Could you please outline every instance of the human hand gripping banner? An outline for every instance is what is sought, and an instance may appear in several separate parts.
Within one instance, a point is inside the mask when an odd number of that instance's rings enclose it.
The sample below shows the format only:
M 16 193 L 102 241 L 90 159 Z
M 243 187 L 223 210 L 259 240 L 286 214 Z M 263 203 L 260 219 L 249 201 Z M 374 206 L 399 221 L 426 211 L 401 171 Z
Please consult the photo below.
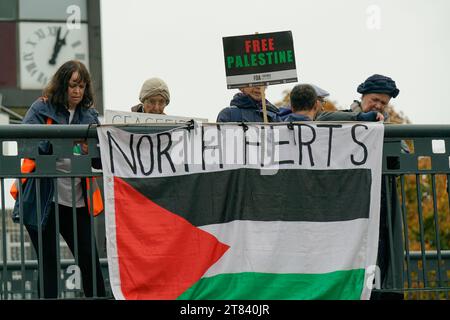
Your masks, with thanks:
M 107 248 L 110 283 L 116 299 L 329 299 L 369 299 L 377 254 L 381 180 L 381 166 L 384 126 L 377 123 L 319 123 L 315 124 L 295 124 L 199 125 L 190 130 L 186 126 L 155 134 L 132 133 L 110 126 L 98 127 L 104 178 Z

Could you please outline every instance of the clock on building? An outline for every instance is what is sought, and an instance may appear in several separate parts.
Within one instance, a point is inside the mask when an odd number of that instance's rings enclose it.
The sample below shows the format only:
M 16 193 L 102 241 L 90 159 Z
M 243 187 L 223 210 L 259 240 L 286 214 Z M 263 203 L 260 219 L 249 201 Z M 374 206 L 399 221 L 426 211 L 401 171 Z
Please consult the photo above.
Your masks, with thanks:
M 89 70 L 88 31 L 87 24 L 83 23 L 78 25 L 79 28 L 68 29 L 66 23 L 26 22 L 19 22 L 19 36 L 20 50 L 19 54 L 20 66 L 20 89 L 42 89 L 48 82 L 52 76 L 63 63 L 69 60 L 78 60 L 84 63 Z

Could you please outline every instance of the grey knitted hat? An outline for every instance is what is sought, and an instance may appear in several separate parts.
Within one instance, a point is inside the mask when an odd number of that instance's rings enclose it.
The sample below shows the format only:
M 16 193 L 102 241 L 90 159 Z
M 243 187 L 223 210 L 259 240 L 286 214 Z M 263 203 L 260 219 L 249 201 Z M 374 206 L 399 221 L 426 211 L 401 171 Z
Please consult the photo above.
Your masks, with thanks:
M 157 95 L 161 95 L 162 96 L 166 99 L 168 105 L 170 101 L 170 93 L 167 85 L 162 79 L 155 77 L 153 78 L 148 79 L 143 83 L 139 96 L 139 100 L 143 103 L 145 99 L 151 96 Z

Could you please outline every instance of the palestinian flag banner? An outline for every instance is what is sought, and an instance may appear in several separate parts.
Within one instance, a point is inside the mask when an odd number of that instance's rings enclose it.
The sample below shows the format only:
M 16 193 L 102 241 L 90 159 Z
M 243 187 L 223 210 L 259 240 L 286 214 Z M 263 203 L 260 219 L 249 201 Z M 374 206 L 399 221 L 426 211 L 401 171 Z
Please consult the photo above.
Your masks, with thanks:
M 110 282 L 115 299 L 271 299 L 369 299 L 377 255 L 381 178 L 381 166 L 384 128 L 381 123 L 352 123 L 242 124 L 207 124 L 183 127 L 153 134 L 127 132 L 113 126 L 99 126 L 98 131 L 103 165 L 107 245 Z

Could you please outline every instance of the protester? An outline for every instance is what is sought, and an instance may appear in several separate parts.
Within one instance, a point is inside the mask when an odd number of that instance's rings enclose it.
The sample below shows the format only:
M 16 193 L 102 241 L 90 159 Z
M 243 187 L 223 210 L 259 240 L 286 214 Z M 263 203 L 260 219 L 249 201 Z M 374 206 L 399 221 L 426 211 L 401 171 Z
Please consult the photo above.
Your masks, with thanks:
M 322 107 L 322 102 L 319 98 L 317 94 L 315 89 L 310 85 L 306 84 L 296 85 L 291 91 L 290 96 L 291 113 L 283 120 L 287 122 L 304 121 L 312 121 L 315 117 L 317 113 Z
M 389 77 L 377 74 L 374 74 L 366 79 L 365 81 L 358 86 L 357 91 L 358 93 L 362 94 L 361 101 L 355 100 L 351 106 L 351 110 L 356 112 L 361 111 L 366 112 L 371 111 L 375 111 L 383 113 L 387 121 L 388 115 L 385 109 L 392 98 L 396 98 L 399 94 L 399 90 L 396 86 L 396 83 Z
M 322 107 L 324 106 L 326 102 L 325 97 L 329 96 L 329 92 L 313 84 L 306 84 L 313 88 L 318 99 L 322 105 Z M 284 121 L 286 121 L 286 118 L 293 112 L 292 109 L 291 105 L 288 106 L 279 108 L 279 114 L 280 118 Z M 314 121 L 314 118 L 310 119 Z
M 262 99 L 263 89 L 265 92 L 266 87 L 254 86 L 256 87 L 245 87 L 240 89 L 240 92 L 236 93 L 230 103 L 230 106 L 221 110 L 217 117 L 216 122 L 264 122 L 262 106 Z M 281 120 L 278 114 L 279 110 L 271 103 L 266 99 L 266 103 L 267 117 L 269 122 L 280 122 Z
M 361 110 L 353 112 L 351 110 L 343 112 L 344 111 L 324 111 L 323 109 L 326 103 L 325 98 L 329 96 L 329 92 L 313 84 L 307 84 L 308 86 L 313 88 L 317 97 L 319 103 L 316 108 L 313 117 L 309 120 L 326 121 L 383 121 L 384 117 L 381 113 L 374 111 L 362 112 Z M 294 117 L 290 116 L 293 112 L 292 105 L 288 107 L 282 107 L 279 112 L 280 118 L 284 121 L 294 121 L 295 115 Z
M 402 214 L 396 184 L 395 176 L 384 176 L 381 186 L 381 202 L 378 251 L 377 258 L 377 264 L 380 269 L 381 286 L 384 290 L 395 289 L 395 283 L 398 287 L 402 287 L 403 281 L 403 264 L 402 255 L 398 254 L 403 252 L 402 228 L 401 218 Z M 378 113 L 377 119 L 383 117 L 386 122 L 389 117 L 386 108 L 392 98 L 396 98 L 400 92 L 395 83 L 390 77 L 377 74 L 373 74 L 357 87 L 357 92 L 362 94 L 361 101 L 355 100 L 350 109 L 337 112 L 324 112 L 317 116 L 317 120 L 322 121 L 334 120 L 338 117 L 340 118 L 352 113 L 361 114 Z M 381 292 L 373 291 L 371 298 L 375 300 L 382 299 L 403 299 L 403 293 L 387 292 Z M 409 153 L 408 148 L 404 141 L 400 141 L 402 152 Z M 394 260 L 390 260 L 390 242 L 394 251 Z M 389 230 L 390 223 L 392 230 L 392 239 Z M 392 213 L 388 222 L 388 211 Z M 398 143 L 398 141 L 390 141 L 385 143 Z M 395 267 L 396 273 L 392 272 Z M 388 195 L 390 199 L 388 203 Z
M 383 177 L 381 192 L 381 205 L 380 216 L 379 239 L 377 260 L 377 264 L 380 268 L 381 286 L 384 290 L 395 289 L 395 285 L 399 287 L 403 287 L 403 254 L 398 254 L 403 252 L 402 225 L 402 215 L 399 197 L 397 191 L 396 177 L 391 175 Z M 357 92 L 362 94 L 361 101 L 355 100 L 351 107 L 352 111 L 375 111 L 383 113 L 386 119 L 388 119 L 386 108 L 392 98 L 396 98 L 400 91 L 397 87 L 395 81 L 385 75 L 373 74 L 357 87 Z M 403 299 L 403 293 L 387 292 L 373 292 L 371 299 Z M 402 140 L 400 144 L 402 152 L 409 153 L 408 145 Z M 390 249 L 391 244 L 394 251 L 393 260 L 391 260 Z M 391 227 L 392 234 L 389 231 L 389 223 Z M 390 211 L 390 220 L 388 219 L 389 215 Z M 395 269 L 395 273 L 391 272 Z M 388 203 L 388 196 L 390 200 Z
M 140 103 L 132 107 L 131 110 L 133 112 L 137 112 L 159 114 L 164 114 L 165 107 L 169 104 L 170 100 L 170 93 L 167 84 L 160 78 L 155 77 L 146 80 L 142 85 L 139 96 Z
M 317 121 L 333 121 L 340 120 L 341 117 L 346 118 L 346 113 L 373 112 L 377 112 L 383 115 L 384 121 L 388 121 L 389 115 L 385 110 L 391 98 L 395 98 L 399 94 L 399 90 L 396 86 L 395 81 L 388 77 L 382 75 L 374 74 L 366 79 L 366 80 L 357 87 L 357 92 L 362 94 L 361 101 L 355 100 L 348 110 L 343 110 L 337 113 L 333 112 L 324 112 L 317 116 Z M 382 120 L 380 115 L 377 120 Z
M 73 254 L 75 255 L 74 230 L 72 202 L 72 194 L 75 194 L 77 242 L 79 264 L 85 296 L 93 297 L 93 276 L 91 254 L 91 246 L 94 248 L 97 296 L 105 296 L 105 288 L 95 242 L 91 241 L 91 223 L 90 214 L 96 214 L 104 210 L 99 190 L 93 178 L 89 183 L 84 179 L 75 177 L 74 184 L 76 189 L 72 190 L 72 178 L 58 178 L 56 183 L 58 198 L 56 200 L 54 178 L 28 178 L 23 185 L 22 194 L 17 198 L 13 212 L 13 220 L 18 223 L 20 214 L 19 208 L 23 207 L 23 221 L 43 269 L 43 280 L 39 276 L 38 281 L 43 281 L 44 292 L 39 292 L 40 297 L 47 298 L 58 298 L 58 283 L 60 276 L 57 272 L 57 259 L 56 250 L 59 237 L 56 233 L 55 210 L 58 210 L 59 224 L 59 231 L 65 240 Z M 43 92 L 43 96 L 37 99 L 28 110 L 23 120 L 23 124 L 56 124 L 60 125 L 83 124 L 99 124 L 97 111 L 93 108 L 93 89 L 90 76 L 85 66 L 81 62 L 72 60 L 65 63 L 58 69 Z M 63 172 L 70 172 L 70 164 L 68 159 L 56 160 L 56 170 Z M 39 145 L 39 154 L 52 154 L 52 145 L 47 141 L 42 141 Z M 35 163 L 30 159 L 25 159 L 22 170 L 28 172 L 34 171 Z M 86 142 L 80 142 L 75 149 L 81 153 L 88 153 Z M 39 253 L 39 228 L 42 232 L 42 261 Z M 88 189 L 92 189 L 92 209 L 88 197 Z M 40 202 L 37 198 L 36 190 L 40 190 Z M 12 187 L 11 193 L 15 192 Z

